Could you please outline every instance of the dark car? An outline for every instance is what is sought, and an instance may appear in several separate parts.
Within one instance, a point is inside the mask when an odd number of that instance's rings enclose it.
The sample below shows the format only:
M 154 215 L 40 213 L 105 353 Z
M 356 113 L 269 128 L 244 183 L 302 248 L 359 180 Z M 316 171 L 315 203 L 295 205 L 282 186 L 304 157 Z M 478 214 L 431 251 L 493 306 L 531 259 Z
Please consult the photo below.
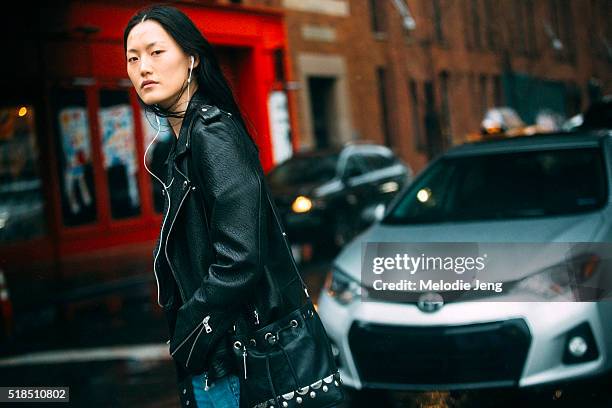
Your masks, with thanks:
M 564 130 L 569 131 L 581 130 L 604 129 L 612 129 L 612 95 L 607 95 L 590 105 L 585 112 L 574 116 L 566 121 L 563 127 Z
M 340 248 L 353 237 L 369 225 L 374 220 L 368 216 L 378 204 L 386 203 L 405 185 L 412 180 L 413 173 L 410 167 L 402 161 L 387 147 L 369 143 L 351 143 L 344 146 L 309 152 L 299 152 L 270 171 L 267 178 L 274 200 L 287 231 L 288 237 L 293 244 L 312 244 L 315 253 L 321 253 L 325 250 Z
M 580 127 L 582 130 L 591 129 L 612 129 L 612 95 L 606 95 L 600 100 L 591 105 L 584 114 L 583 122 Z

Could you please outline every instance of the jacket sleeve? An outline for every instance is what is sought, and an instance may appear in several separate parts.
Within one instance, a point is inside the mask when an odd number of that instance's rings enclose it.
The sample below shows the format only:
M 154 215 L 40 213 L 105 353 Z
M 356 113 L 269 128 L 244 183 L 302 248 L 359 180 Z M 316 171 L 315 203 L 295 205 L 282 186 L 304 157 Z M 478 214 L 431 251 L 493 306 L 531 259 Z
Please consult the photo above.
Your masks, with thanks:
M 262 240 L 266 238 L 267 213 L 264 209 L 263 171 L 256 152 L 244 129 L 223 113 L 218 119 L 201 127 L 196 127 L 191 137 L 193 180 L 205 198 L 204 210 L 207 215 L 213 251 L 213 260 L 200 286 L 186 304 L 187 309 L 192 302 L 205 303 L 213 307 L 232 308 L 246 300 L 263 273 Z
M 245 130 L 223 113 L 221 119 L 206 125 L 206 131 L 192 134 L 193 171 L 197 184 L 203 188 L 203 194 L 209 211 L 207 215 L 214 254 L 214 258 L 198 291 L 211 305 L 232 306 L 246 300 L 263 273 L 263 264 L 262 243 L 266 236 L 267 214 L 264 210 L 263 172 L 257 155 Z

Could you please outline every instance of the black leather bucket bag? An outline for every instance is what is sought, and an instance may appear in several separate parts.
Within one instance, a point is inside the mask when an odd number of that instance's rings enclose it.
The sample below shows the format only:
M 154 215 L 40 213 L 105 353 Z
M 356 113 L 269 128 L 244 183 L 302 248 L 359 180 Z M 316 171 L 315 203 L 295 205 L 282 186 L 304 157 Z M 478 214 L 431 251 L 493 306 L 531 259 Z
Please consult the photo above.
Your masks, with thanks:
M 264 326 L 253 327 L 235 322 L 234 329 L 227 332 L 233 345 L 232 349 L 235 365 L 240 368 L 240 408 L 288 408 L 292 407 L 309 408 L 321 408 L 332 407 L 344 401 L 345 393 L 341 386 L 342 382 L 332 352 L 328 336 L 311 300 L 294 258 L 267 188 L 263 185 L 266 196 L 274 216 L 274 224 L 281 234 L 292 265 L 303 290 L 297 292 L 302 295 L 300 299 L 292 299 L 295 308 L 283 316 Z M 201 334 L 197 346 L 203 347 L 199 355 L 203 355 L 214 339 Z M 188 336 L 197 335 L 206 329 L 206 322 L 202 321 Z M 232 326 L 232 321 L 216 322 L 225 327 Z
M 242 372 L 240 376 L 241 394 L 241 405 L 250 408 L 279 407 L 322 408 L 335 406 L 343 401 L 345 397 L 340 376 L 334 358 L 326 331 L 310 299 L 306 286 L 299 273 L 284 232 L 283 233 L 286 245 L 305 294 L 305 302 L 283 317 L 255 330 L 239 327 L 233 335 L 233 350 L 236 361 Z M 277 228 L 282 228 L 266 188 L 266 195 L 273 211 Z

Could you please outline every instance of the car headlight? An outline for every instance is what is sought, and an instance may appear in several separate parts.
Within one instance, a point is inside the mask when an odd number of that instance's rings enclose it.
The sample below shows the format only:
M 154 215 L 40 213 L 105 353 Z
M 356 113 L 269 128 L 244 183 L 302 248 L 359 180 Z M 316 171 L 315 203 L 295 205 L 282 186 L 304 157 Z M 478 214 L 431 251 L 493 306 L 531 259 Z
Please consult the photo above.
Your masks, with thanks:
M 299 195 L 293 202 L 291 206 L 293 212 L 298 213 L 303 213 L 307 212 L 311 210 L 313 205 L 312 201 L 308 197 Z
M 599 256 L 592 254 L 585 254 L 560 263 L 523 279 L 516 284 L 510 291 L 510 293 L 524 294 L 527 293 L 546 299 L 560 298 L 575 294 L 574 292 L 582 284 L 589 280 L 595 273 L 600 260 Z
M 329 296 L 335 299 L 340 303 L 344 305 L 348 304 L 366 294 L 359 282 L 347 274 L 336 267 L 334 265 L 330 271 L 329 271 L 324 284 L 324 288 Z

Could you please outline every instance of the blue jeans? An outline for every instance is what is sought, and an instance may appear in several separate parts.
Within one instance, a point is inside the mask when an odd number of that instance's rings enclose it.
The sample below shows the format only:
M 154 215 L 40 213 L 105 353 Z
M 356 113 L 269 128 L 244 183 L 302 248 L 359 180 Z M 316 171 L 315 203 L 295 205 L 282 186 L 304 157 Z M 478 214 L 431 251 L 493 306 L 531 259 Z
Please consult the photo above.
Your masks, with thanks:
M 238 408 L 240 397 L 240 386 L 239 379 L 236 375 L 232 374 L 227 375 L 213 382 L 209 382 L 209 389 L 205 391 L 205 383 L 207 374 L 206 372 L 200 375 L 194 375 L 192 378 L 193 387 L 197 408 Z

